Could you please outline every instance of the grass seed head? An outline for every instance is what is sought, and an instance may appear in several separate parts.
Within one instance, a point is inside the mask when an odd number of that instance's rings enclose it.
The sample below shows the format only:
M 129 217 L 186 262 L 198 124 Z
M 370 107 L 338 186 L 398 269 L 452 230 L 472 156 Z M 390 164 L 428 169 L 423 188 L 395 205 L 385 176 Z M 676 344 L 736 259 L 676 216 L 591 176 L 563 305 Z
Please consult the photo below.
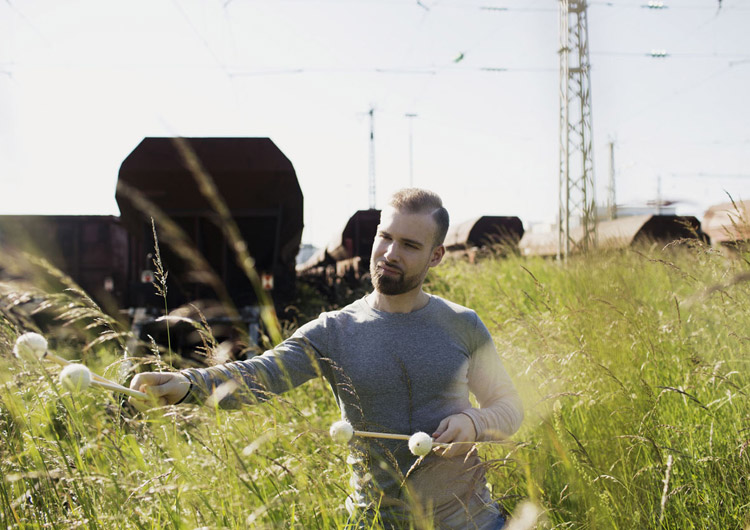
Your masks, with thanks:
M 90 370 L 85 365 L 79 364 L 69 364 L 60 372 L 60 381 L 63 386 L 69 390 L 77 392 L 88 388 L 91 384 L 92 378 Z
M 13 350 L 14 355 L 19 358 L 26 361 L 31 361 L 37 359 L 41 359 L 47 351 L 48 345 L 47 340 L 40 334 L 32 332 L 28 332 L 19 336 L 16 341 Z
M 424 432 L 417 432 L 410 437 L 408 444 L 410 451 L 416 456 L 423 456 L 428 454 L 432 447 L 432 437 Z

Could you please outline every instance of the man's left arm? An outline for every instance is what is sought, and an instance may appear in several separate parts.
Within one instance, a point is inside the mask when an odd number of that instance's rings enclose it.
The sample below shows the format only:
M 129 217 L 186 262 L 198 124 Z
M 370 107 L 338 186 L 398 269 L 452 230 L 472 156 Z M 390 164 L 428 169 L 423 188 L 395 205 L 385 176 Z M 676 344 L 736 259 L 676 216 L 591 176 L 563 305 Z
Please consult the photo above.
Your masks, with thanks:
M 522 422 L 524 414 L 521 399 L 496 349 L 490 333 L 481 321 L 477 318 L 477 346 L 470 361 L 468 376 L 470 391 L 476 398 L 480 408 L 472 408 L 462 412 L 472 419 L 477 432 L 477 441 L 498 440 L 507 438 L 518 430 Z
M 433 435 L 436 442 L 463 442 L 442 453 L 446 456 L 454 456 L 465 453 L 472 447 L 469 442 L 505 439 L 517 431 L 523 419 L 523 409 L 519 395 L 502 363 L 488 330 L 477 318 L 476 339 L 476 347 L 470 360 L 468 375 L 469 388 L 479 404 L 479 408 L 471 408 L 443 419 Z

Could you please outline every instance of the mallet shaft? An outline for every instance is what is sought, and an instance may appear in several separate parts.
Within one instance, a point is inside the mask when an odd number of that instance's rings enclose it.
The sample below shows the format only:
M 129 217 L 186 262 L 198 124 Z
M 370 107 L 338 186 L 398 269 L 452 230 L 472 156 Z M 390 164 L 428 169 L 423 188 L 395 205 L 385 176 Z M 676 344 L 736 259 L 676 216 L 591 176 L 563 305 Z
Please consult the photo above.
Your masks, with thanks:
M 122 393 L 134 397 L 141 399 L 147 399 L 150 397 L 145 393 L 129 388 L 109 382 L 101 381 L 96 379 L 92 379 L 91 384 L 92 386 L 96 386 L 107 389 L 112 391 Z
M 410 441 L 411 437 L 410 435 L 391 433 L 385 433 L 365 431 L 361 431 L 355 430 L 353 434 L 360 437 L 373 438 L 377 438 L 390 439 Z M 450 444 L 432 442 L 433 447 L 442 447 Z
M 411 437 L 409 435 L 390 433 L 371 432 L 367 431 L 361 431 L 355 430 L 354 435 L 361 437 L 379 438 L 400 440 L 404 440 L 408 441 Z
M 147 395 L 143 393 L 124 386 L 91 372 L 92 378 L 92 384 L 128 395 L 140 398 L 147 398 Z M 67 366 L 71 364 L 76 364 L 58 356 L 51 352 L 47 351 L 43 357 L 46 358 L 61 366 Z

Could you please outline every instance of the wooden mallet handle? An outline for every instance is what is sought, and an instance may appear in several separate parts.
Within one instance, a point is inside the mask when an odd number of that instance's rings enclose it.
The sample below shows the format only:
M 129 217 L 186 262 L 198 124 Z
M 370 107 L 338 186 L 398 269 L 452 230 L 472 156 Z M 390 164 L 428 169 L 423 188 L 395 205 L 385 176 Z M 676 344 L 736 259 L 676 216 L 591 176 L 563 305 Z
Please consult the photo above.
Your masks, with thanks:
M 355 430 L 354 433 L 355 436 L 370 438 L 380 438 L 387 439 L 402 440 L 409 441 L 412 437 L 410 435 L 390 433 L 385 433 L 365 431 L 361 431 Z M 432 442 L 433 447 L 440 447 L 449 445 L 450 444 Z
M 149 399 L 148 395 L 142 392 L 135 390 L 129 388 L 107 379 L 91 372 L 92 380 L 92 385 L 98 386 L 113 391 L 121 393 L 141 399 Z M 47 351 L 43 357 L 52 361 L 61 366 L 66 366 L 74 364 L 67 360 L 54 354 L 54 353 Z

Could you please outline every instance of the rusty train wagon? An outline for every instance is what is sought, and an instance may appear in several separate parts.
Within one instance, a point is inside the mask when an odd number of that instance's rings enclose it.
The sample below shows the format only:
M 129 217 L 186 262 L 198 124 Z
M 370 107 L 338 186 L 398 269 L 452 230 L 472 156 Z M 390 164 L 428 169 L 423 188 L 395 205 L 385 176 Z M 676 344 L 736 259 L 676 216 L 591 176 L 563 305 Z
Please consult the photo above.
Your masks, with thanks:
M 113 313 L 124 307 L 127 296 L 127 249 L 128 235 L 117 216 L 77 215 L 2 215 L 0 219 L 0 247 L 7 257 L 14 252 L 22 252 L 45 259 L 51 265 L 67 275 L 102 307 Z M 36 284 L 53 291 L 68 287 L 54 280 L 54 275 L 43 272 L 44 267 L 40 265 L 38 277 L 32 278 Z M 27 269 L 23 271 L 24 276 L 32 275 L 33 270 Z M 12 267 L 5 269 L 6 274 L 13 275 Z M 0 263 L 0 267 L 9 266 L 9 263 Z
M 271 140 L 266 138 L 145 138 L 122 163 L 119 173 L 116 198 L 121 211 L 122 220 L 130 235 L 128 244 L 130 293 L 129 305 L 140 309 L 140 319 L 153 324 L 149 315 L 164 312 L 164 299 L 158 296 L 150 282 L 155 271 L 153 260 L 155 253 L 154 236 L 150 217 L 126 190 L 134 190 L 176 224 L 220 279 L 243 322 L 253 328 L 257 323 L 259 295 L 240 266 L 231 240 L 225 236 L 220 217 L 205 191 L 200 188 L 194 175 L 197 170 L 208 177 L 237 226 L 262 282 L 262 286 L 270 295 L 279 311 L 295 296 L 295 258 L 299 249 L 303 225 L 303 196 L 292 164 Z M 219 299 L 219 293 L 195 275 L 197 264 L 186 261 L 169 232 L 156 221 L 156 229 L 162 261 L 168 272 L 166 301 L 169 308 Z M 190 166 L 179 149 L 180 145 L 198 161 L 201 169 Z
M 750 200 L 720 203 L 712 206 L 704 213 L 702 226 L 703 230 L 710 238 L 712 245 L 721 248 L 746 248 L 750 242 Z
M 600 221 L 597 225 L 597 248 L 610 250 L 627 248 L 641 244 L 657 243 L 663 245 L 682 239 L 694 239 L 703 238 L 700 222 L 694 216 L 660 215 L 646 215 L 620 217 L 614 220 Z M 547 257 L 556 256 L 558 252 L 558 232 L 538 233 L 527 232 L 518 244 L 522 256 L 540 256 Z M 579 226 L 570 231 L 574 241 L 579 242 L 583 239 L 583 229 Z
M 344 282 L 353 288 L 369 271 L 369 265 L 372 248 L 380 218 L 381 211 L 377 209 L 357 210 L 349 219 L 344 227 L 333 238 L 326 246 L 315 253 L 304 263 L 297 267 L 298 275 L 305 280 L 315 284 L 320 289 L 324 291 L 338 282 Z
M 449 256 L 466 258 L 472 262 L 481 254 L 493 252 L 499 255 L 517 252 L 518 243 L 524 234 L 523 222 L 517 217 L 511 216 L 477 216 L 456 225 L 451 225 L 446 235 L 445 245 Z
M 202 193 L 178 148 L 178 141 L 192 153 L 210 179 L 233 220 L 262 280 L 262 287 L 273 301 L 277 311 L 282 311 L 296 296 L 295 258 L 299 248 L 303 226 L 303 196 L 292 164 L 269 138 L 145 138 L 121 164 L 116 197 L 122 216 L 48 216 L 28 215 L 0 216 L 0 259 L 0 273 L 5 277 L 27 278 L 32 270 L 14 270 L 13 252 L 25 252 L 44 258 L 71 278 L 110 314 L 118 313 L 131 317 L 134 332 L 142 338 L 149 334 L 162 344 L 164 323 L 156 320 L 165 313 L 165 299 L 158 296 L 153 285 L 155 248 L 151 217 L 155 217 L 162 263 L 167 273 L 166 311 L 197 305 L 203 310 L 217 338 L 222 338 L 222 328 L 237 330 L 238 318 L 253 339 L 257 335 L 259 294 L 237 262 L 233 247 L 225 236 L 215 209 Z M 170 218 L 186 236 L 180 246 L 193 248 L 213 272 L 215 289 L 195 273 L 201 268 L 180 257 L 185 255 L 173 245 L 175 240 L 160 222 L 161 215 Z M 31 281 L 54 292 L 64 287 L 53 275 L 41 273 Z M 181 351 L 178 328 L 171 332 L 172 350 Z M 134 196 L 143 197 L 153 208 L 153 212 L 132 200 Z M 228 294 L 220 305 L 218 289 Z M 196 341 L 185 338 L 185 350 Z

